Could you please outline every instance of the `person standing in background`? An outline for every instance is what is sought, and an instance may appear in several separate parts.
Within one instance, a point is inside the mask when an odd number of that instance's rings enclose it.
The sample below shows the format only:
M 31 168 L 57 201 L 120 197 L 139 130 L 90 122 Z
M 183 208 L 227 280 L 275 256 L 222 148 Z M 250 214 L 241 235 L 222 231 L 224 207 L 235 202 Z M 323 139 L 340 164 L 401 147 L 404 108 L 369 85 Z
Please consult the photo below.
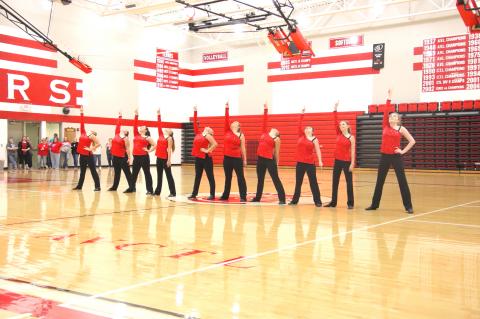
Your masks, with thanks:
M 108 163 L 108 167 L 112 167 L 112 155 L 111 151 L 112 145 L 112 138 L 109 138 L 107 143 L 106 146 L 106 154 Z
M 52 164 L 52 168 L 55 169 L 59 169 L 60 161 L 60 150 L 62 146 L 62 142 L 59 141 L 57 136 L 55 136 L 51 144 L 50 149 L 51 158 Z
M 41 139 L 39 144 L 38 145 L 38 155 L 37 153 L 38 159 L 38 168 L 41 169 L 47 168 L 47 158 L 49 150 L 48 145 L 46 141 L 46 139 Z
M 32 160 L 32 154 L 33 148 L 31 140 L 30 140 L 29 136 L 26 136 L 27 143 L 28 143 L 30 147 L 28 151 L 26 153 L 26 158 L 27 164 L 29 169 L 31 169 L 33 165 Z
M 23 169 L 27 169 L 29 168 L 28 161 L 28 151 L 29 153 L 31 147 L 28 142 L 26 138 L 26 136 L 23 136 L 21 141 L 18 144 L 18 153 L 19 161 L 22 166 Z
M 78 143 L 76 139 L 76 138 L 72 141 L 71 146 L 71 152 L 74 164 L 74 168 L 77 168 L 78 166 L 78 153 L 77 151 Z
M 67 138 L 65 137 L 64 137 L 61 148 L 61 168 L 66 169 L 68 166 L 68 158 L 69 158 L 68 154 L 69 154 L 71 149 L 71 145 Z
M 100 143 L 97 148 L 91 153 L 93 153 L 95 166 L 98 168 L 101 168 L 101 150 L 102 148 Z M 96 134 L 95 135 L 96 137 Z
M 18 149 L 18 147 L 14 142 L 13 138 L 11 137 L 10 137 L 6 147 L 7 151 L 8 166 L 9 170 L 11 168 L 16 170 L 18 166 L 17 163 L 18 157 L 17 153 Z

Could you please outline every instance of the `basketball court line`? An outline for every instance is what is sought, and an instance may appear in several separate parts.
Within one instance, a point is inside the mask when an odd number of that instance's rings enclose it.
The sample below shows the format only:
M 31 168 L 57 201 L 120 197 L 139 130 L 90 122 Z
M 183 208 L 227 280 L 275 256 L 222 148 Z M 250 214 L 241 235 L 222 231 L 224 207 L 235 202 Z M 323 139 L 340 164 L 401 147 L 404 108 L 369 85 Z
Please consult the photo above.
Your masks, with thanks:
M 228 261 L 203 267 L 147 281 L 103 292 L 84 298 L 79 298 L 75 300 L 61 304 L 60 307 L 70 307 L 74 305 L 79 305 L 94 299 L 101 298 L 114 294 L 127 291 L 138 288 L 148 286 L 170 280 L 185 277 L 194 274 L 220 268 L 230 264 L 242 261 L 254 259 L 287 250 L 296 249 L 296 248 L 326 240 L 330 240 L 337 237 L 364 231 L 396 223 L 410 220 L 415 218 L 449 210 L 471 204 L 480 202 L 480 200 L 476 200 L 460 204 L 454 205 L 419 214 L 396 219 L 373 225 L 365 226 L 348 231 L 321 237 L 299 243 L 297 243 L 255 254 L 236 259 L 232 261 Z M 23 317 L 14 316 L 10 319 L 18 319 Z
M 407 220 L 406 222 L 424 223 L 429 224 L 447 225 L 450 226 L 464 227 L 479 228 L 480 228 L 480 225 L 467 224 L 463 224 L 444 222 L 433 221 L 417 220 Z

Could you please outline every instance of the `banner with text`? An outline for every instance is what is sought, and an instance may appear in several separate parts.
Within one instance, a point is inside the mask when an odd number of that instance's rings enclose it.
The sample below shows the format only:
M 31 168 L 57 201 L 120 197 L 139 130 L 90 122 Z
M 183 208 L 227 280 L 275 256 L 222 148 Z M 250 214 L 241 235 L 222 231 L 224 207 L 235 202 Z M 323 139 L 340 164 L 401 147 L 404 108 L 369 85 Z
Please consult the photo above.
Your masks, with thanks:
M 156 83 L 157 87 L 178 90 L 179 84 L 179 71 L 178 52 L 174 52 L 162 49 L 157 49 L 156 60 Z

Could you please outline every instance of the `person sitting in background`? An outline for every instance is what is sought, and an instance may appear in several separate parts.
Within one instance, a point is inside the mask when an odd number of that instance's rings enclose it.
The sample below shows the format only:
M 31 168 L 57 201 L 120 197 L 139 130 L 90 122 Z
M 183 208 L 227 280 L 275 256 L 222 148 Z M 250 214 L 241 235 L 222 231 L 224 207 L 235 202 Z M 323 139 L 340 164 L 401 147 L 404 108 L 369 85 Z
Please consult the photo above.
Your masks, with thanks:
M 71 146 L 71 152 L 74 164 L 74 168 L 77 168 L 78 166 L 78 153 L 77 151 L 78 143 L 76 138 L 72 141 Z
M 38 145 L 38 168 L 42 169 L 47 168 L 47 158 L 49 150 L 48 145 L 45 138 L 44 138 L 42 139 L 41 139 L 39 144 Z
M 111 151 L 112 145 L 112 138 L 109 138 L 107 143 L 106 146 L 106 154 L 109 168 L 110 167 L 112 167 L 112 155 Z
M 65 137 L 64 137 L 61 148 L 61 158 L 60 156 L 61 164 L 61 168 L 66 169 L 68 166 L 68 154 L 69 154 L 71 149 L 71 145 L 67 138 Z
M 8 168 L 11 169 L 17 169 L 18 165 L 17 166 L 18 154 L 17 156 L 18 147 L 14 142 L 13 138 L 11 137 L 10 137 L 6 147 L 7 151 L 8 161 Z

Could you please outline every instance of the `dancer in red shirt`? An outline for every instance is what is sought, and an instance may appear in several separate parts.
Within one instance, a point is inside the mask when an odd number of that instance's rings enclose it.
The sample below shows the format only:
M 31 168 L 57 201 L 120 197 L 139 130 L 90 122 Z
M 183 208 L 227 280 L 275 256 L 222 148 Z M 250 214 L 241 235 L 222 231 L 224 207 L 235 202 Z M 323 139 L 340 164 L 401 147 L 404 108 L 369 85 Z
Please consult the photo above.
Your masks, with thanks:
M 123 193 L 129 193 L 133 192 L 135 187 L 132 181 L 132 174 L 129 167 L 129 163 L 131 158 L 130 144 L 129 137 L 128 139 L 129 134 L 128 130 L 121 130 L 122 113 L 119 114 L 115 131 L 115 135 L 111 142 L 111 148 L 112 162 L 114 169 L 114 178 L 112 187 L 107 190 L 110 191 L 116 191 L 120 182 L 121 172 L 123 170 L 129 186 Z
M 355 163 L 355 139 L 351 132 L 349 124 L 347 121 L 342 121 L 338 122 L 337 111 L 339 102 L 337 102 L 334 107 L 334 125 L 336 132 L 336 144 L 334 156 L 335 160 L 334 163 L 332 181 L 332 200 L 324 207 L 336 207 L 337 203 L 338 187 L 341 173 L 343 169 L 347 186 L 347 194 L 348 198 L 347 205 L 348 209 L 353 209 L 354 203 L 353 183 L 352 174 Z
M 247 188 L 243 169 L 246 164 L 246 155 L 245 138 L 240 129 L 240 124 L 237 120 L 230 124 L 229 120 L 229 106 L 227 102 L 225 109 L 225 117 L 224 128 L 225 132 L 224 143 L 224 158 L 223 162 L 225 177 L 225 185 L 223 193 L 220 199 L 226 201 L 229 197 L 231 188 L 232 174 L 234 170 L 236 172 L 241 202 L 246 202 Z
M 381 154 L 376 184 L 374 193 L 371 205 L 365 210 L 376 210 L 379 206 L 382 194 L 384 183 L 389 170 L 390 166 L 393 165 L 400 188 L 403 204 L 407 213 L 413 214 L 413 206 L 411 200 L 411 196 L 404 169 L 402 155 L 408 152 L 415 144 L 415 140 L 405 127 L 401 126 L 401 118 L 399 114 L 395 112 L 389 113 L 391 109 L 391 89 L 388 93 L 387 105 L 384 109 L 383 120 L 383 126 L 381 150 Z M 400 143 L 402 136 L 408 140 L 407 146 L 403 149 L 400 148 Z
M 132 179 L 134 187 L 133 191 L 137 191 L 135 187 L 138 176 L 141 168 L 144 173 L 147 192 L 147 195 L 153 195 L 153 186 L 152 177 L 150 171 L 150 158 L 148 153 L 155 150 L 155 144 L 154 140 L 150 136 L 147 126 L 138 126 L 138 111 L 135 109 L 134 129 L 133 127 L 134 134 L 133 145 L 133 160 Z
M 197 118 L 197 107 L 194 107 L 194 116 L 193 123 L 195 135 L 192 148 L 192 154 L 195 158 L 195 179 L 192 193 L 189 197 L 189 199 L 195 199 L 198 193 L 204 169 L 208 179 L 210 188 L 210 195 L 207 199 L 211 200 L 215 199 L 215 180 L 213 170 L 213 163 L 211 154 L 218 144 L 217 143 L 213 136 L 214 132 L 210 127 L 205 127 L 201 134 L 199 128 Z
M 262 196 L 266 171 L 268 170 L 277 192 L 279 200 L 279 204 L 284 205 L 286 202 L 284 189 L 282 184 L 278 175 L 278 170 L 277 166 L 279 162 L 280 144 L 280 135 L 278 130 L 274 128 L 267 130 L 268 114 L 268 107 L 265 103 L 264 108 L 262 133 L 257 150 L 258 159 L 256 168 L 257 174 L 257 189 L 256 196 L 250 201 L 255 202 L 260 202 Z
M 100 144 L 100 143 L 96 136 L 96 132 L 92 131 L 87 135 L 84 124 L 84 116 L 83 107 L 81 107 L 80 112 L 80 116 L 81 120 L 80 125 L 80 130 L 81 134 L 79 140 L 77 150 L 78 154 L 80 154 L 80 175 L 79 180 L 77 186 L 72 190 L 80 190 L 82 189 L 86 173 L 86 168 L 88 166 L 95 184 L 95 188 L 94 191 L 100 191 L 100 180 L 97 172 L 95 166 L 94 158 L 92 154 L 94 150 L 96 150 Z
M 171 161 L 172 155 L 175 149 L 175 143 L 172 129 L 166 128 L 162 129 L 161 113 L 159 108 L 157 112 L 158 120 L 158 139 L 156 147 L 156 153 L 157 185 L 156 189 L 154 194 L 158 196 L 161 193 L 163 177 L 163 171 L 165 171 L 170 193 L 168 197 L 175 197 L 176 195 L 175 183 L 172 175 L 171 166 Z
M 305 173 L 307 173 L 314 202 L 317 207 L 322 207 L 321 197 L 316 175 L 315 158 L 314 152 L 317 157 L 319 166 L 323 167 L 322 157 L 318 140 L 313 134 L 313 128 L 308 126 L 303 129 L 302 127 L 305 109 L 303 107 L 298 126 L 298 130 L 299 138 L 297 144 L 296 182 L 294 195 L 289 205 L 295 205 L 298 203 L 301 193 L 301 189 Z

